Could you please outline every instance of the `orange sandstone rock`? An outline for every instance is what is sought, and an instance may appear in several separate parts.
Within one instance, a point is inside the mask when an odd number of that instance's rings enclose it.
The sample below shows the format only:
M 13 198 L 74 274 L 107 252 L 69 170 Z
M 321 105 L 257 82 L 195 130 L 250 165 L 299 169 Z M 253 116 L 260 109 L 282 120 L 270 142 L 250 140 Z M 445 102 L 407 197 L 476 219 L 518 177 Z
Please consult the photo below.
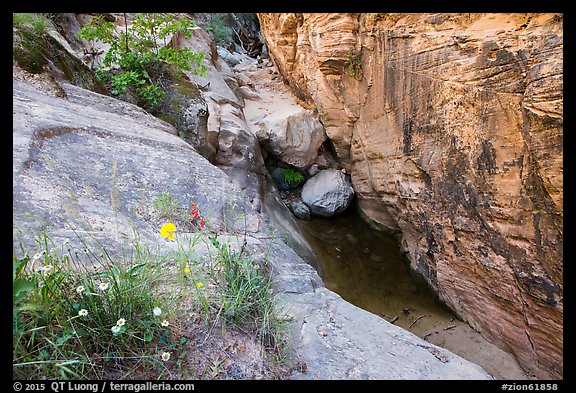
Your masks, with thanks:
M 351 177 L 363 213 L 377 225 L 394 233 L 402 231 L 402 246 L 415 269 L 421 272 L 449 306 L 491 341 L 515 355 L 525 370 L 536 378 L 562 378 L 563 372 L 563 51 L 562 15 L 552 14 L 259 14 L 263 35 L 276 67 L 302 105 L 316 109 L 328 135 Z

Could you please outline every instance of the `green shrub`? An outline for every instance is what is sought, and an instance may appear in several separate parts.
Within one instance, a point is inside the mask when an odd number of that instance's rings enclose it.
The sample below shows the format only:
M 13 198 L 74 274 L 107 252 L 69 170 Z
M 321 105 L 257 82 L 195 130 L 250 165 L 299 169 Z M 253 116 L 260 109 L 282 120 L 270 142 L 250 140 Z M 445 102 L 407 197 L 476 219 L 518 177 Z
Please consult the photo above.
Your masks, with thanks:
M 173 65 L 181 75 L 183 70 L 202 75 L 206 74 L 206 68 L 202 62 L 204 57 L 203 53 L 195 53 L 189 48 L 178 50 L 167 46 L 167 39 L 170 35 L 178 33 L 188 38 L 192 36 L 194 21 L 187 19 L 177 19 L 171 14 L 143 13 L 136 16 L 128 28 L 119 33 L 115 29 L 115 24 L 106 20 L 101 16 L 96 16 L 91 23 L 83 27 L 78 34 L 78 39 L 86 39 L 91 45 L 90 52 L 95 54 L 99 53 L 98 45 L 104 43 L 110 46 L 102 61 L 104 67 L 108 69 L 119 67 L 121 72 L 103 71 L 97 73 L 106 81 L 111 81 L 112 93 L 116 95 L 121 94 L 127 94 L 132 90 L 142 102 L 142 106 L 149 108 L 158 107 L 163 101 L 166 95 L 162 85 L 163 76 L 160 64 L 165 63 Z M 111 73 L 111 76 L 103 77 L 107 73 Z M 159 46 L 158 41 L 162 41 L 163 45 Z
M 349 76 L 353 77 L 358 80 L 362 79 L 362 62 L 359 54 L 356 53 L 352 50 L 350 50 L 349 56 L 345 64 L 345 68 Z
M 286 168 L 282 173 L 283 180 L 289 185 L 294 185 L 298 184 L 304 180 L 304 176 L 297 170 L 293 168 Z
M 151 85 L 137 88 L 137 92 L 151 107 L 159 106 L 163 101 L 166 96 L 166 92 L 156 85 L 151 84 Z
M 215 13 L 213 14 L 208 14 L 208 22 L 203 25 L 205 29 L 209 34 L 214 42 L 218 45 L 223 46 L 232 41 L 232 29 L 226 25 L 226 23 L 223 18 L 220 14 Z

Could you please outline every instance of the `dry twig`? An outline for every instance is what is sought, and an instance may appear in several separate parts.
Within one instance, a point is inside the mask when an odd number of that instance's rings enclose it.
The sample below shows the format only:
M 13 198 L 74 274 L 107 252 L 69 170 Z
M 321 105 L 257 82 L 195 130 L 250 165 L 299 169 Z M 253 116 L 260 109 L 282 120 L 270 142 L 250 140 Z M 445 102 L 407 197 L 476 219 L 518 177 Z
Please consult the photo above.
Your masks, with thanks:
M 415 319 L 409 327 L 410 328 L 411 328 L 421 319 L 427 316 L 430 316 L 427 314 L 425 314 Z

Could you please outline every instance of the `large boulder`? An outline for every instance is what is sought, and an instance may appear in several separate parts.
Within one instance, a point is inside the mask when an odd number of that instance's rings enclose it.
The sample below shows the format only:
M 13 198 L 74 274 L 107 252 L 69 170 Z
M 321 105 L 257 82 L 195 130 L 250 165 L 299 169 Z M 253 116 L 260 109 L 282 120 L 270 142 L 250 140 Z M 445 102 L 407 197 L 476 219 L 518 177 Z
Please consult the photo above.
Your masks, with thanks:
M 303 169 L 311 165 L 318 156 L 318 152 L 326 138 L 325 128 L 312 111 L 301 106 L 291 94 L 287 92 L 281 82 L 267 84 L 259 81 L 260 86 L 255 86 L 260 99 L 246 101 L 244 111 L 247 121 L 264 149 L 278 159 L 298 168 Z M 267 70 L 263 69 L 252 73 L 252 77 L 256 80 L 268 80 Z
M 300 199 L 294 198 L 295 199 L 290 199 L 286 201 L 286 205 L 295 216 L 300 219 L 305 220 L 311 220 L 311 215 L 310 210 L 307 205 L 303 203 Z
M 310 209 L 312 214 L 318 216 L 329 217 L 342 212 L 349 206 L 354 196 L 354 190 L 350 183 L 342 171 L 330 169 L 320 171 L 316 176 L 309 179 L 304 185 L 301 195 L 302 200 Z
M 161 106 L 152 110 L 151 113 L 175 126 L 178 131 L 178 135 L 185 141 L 193 146 L 195 150 L 210 161 L 214 161 L 216 152 L 216 148 L 210 142 L 207 125 L 209 115 L 208 106 L 198 86 L 194 83 L 185 75 L 178 76 L 178 72 L 174 67 L 167 64 L 162 64 L 159 68 L 165 79 L 166 83 L 165 89 L 166 93 L 166 97 Z
M 162 193 L 169 193 L 183 203 L 198 202 L 210 228 L 220 229 L 229 227 L 229 210 L 233 208 L 246 214 L 246 228 L 256 231 L 261 227 L 260 220 L 255 213 L 247 196 L 224 172 L 212 165 L 188 144 L 176 135 L 177 131 L 173 126 L 150 115 L 137 106 L 109 97 L 94 93 L 60 81 L 68 99 L 51 96 L 20 81 L 14 80 L 13 123 L 13 219 L 31 238 L 15 232 L 14 237 L 15 250 L 21 244 L 33 244 L 33 233 L 44 231 L 54 239 L 75 238 L 74 231 L 80 228 L 94 233 L 94 237 L 111 252 L 123 248 L 135 228 L 139 232 L 141 239 L 155 243 L 159 242 L 158 229 L 161 223 L 150 219 L 153 214 L 153 200 Z M 244 220 L 237 225 L 245 226 Z
M 203 63 L 206 68 L 206 74 L 198 75 L 185 71 L 186 75 L 201 88 L 201 94 L 207 105 L 208 116 L 207 125 L 208 139 L 215 148 L 215 156 L 212 162 L 221 167 L 227 167 L 240 168 L 248 172 L 263 173 L 261 169 L 263 167 L 258 140 L 252 133 L 243 116 L 242 109 L 244 102 L 239 89 L 239 84 L 230 68 L 220 56 L 218 51 L 208 34 L 200 29 L 196 29 L 192 37 L 188 38 L 181 35 L 175 35 L 171 40 L 171 46 L 179 49 L 188 48 L 195 52 L 205 54 Z
M 266 171 L 258 139 L 254 134 L 246 120 L 243 112 L 245 91 L 239 87 L 245 87 L 248 81 L 246 77 L 242 78 L 235 73 L 219 53 L 226 53 L 216 47 L 207 32 L 201 29 L 195 29 L 193 35 L 190 39 L 180 35 L 173 36 L 170 46 L 177 48 L 189 48 L 193 51 L 204 54 L 204 64 L 206 68 L 206 75 L 195 75 L 189 72 L 184 72 L 191 80 L 199 86 L 208 111 L 207 128 L 207 137 L 209 142 L 215 149 L 214 157 L 211 161 L 230 176 L 249 196 L 255 209 L 260 209 Z M 244 55 L 238 54 L 238 58 L 242 60 L 240 64 L 249 63 L 251 67 L 254 60 Z
M 304 168 L 312 164 L 318 153 L 318 150 L 326 138 L 326 134 L 322 125 L 310 112 L 301 107 L 294 107 L 290 113 L 283 111 L 274 112 L 258 120 L 257 123 L 258 128 L 256 134 L 261 142 L 269 152 L 279 159 L 296 167 Z

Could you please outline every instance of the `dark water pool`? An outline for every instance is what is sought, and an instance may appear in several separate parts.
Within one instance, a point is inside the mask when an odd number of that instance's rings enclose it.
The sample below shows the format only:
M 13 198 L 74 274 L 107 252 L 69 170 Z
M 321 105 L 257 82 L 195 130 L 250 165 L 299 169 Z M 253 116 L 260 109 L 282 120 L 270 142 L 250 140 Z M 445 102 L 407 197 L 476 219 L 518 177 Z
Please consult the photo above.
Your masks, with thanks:
M 458 319 L 439 299 L 435 291 L 416 273 L 411 269 L 408 262 L 401 254 L 399 246 L 394 239 L 383 233 L 371 229 L 360 217 L 353 208 L 340 215 L 332 218 L 314 218 L 309 221 L 298 220 L 299 230 L 315 252 L 315 259 L 307 261 L 315 267 L 327 288 L 337 293 L 350 303 L 382 317 L 432 343 L 445 348 L 479 365 L 498 379 L 522 379 L 526 378 L 513 356 L 501 350 L 486 340 L 466 323 Z
M 317 254 L 316 261 L 311 261 L 323 280 L 325 286 L 338 294 L 351 303 L 389 320 L 402 327 L 409 329 L 417 334 L 423 332 L 422 327 L 430 325 L 432 319 L 454 322 L 455 317 L 439 300 L 437 295 L 420 276 L 413 272 L 408 263 L 401 254 L 399 246 L 394 239 L 369 227 L 353 209 L 331 219 L 315 218 L 309 221 L 299 221 L 300 229 Z M 415 323 L 416 318 L 427 314 Z

